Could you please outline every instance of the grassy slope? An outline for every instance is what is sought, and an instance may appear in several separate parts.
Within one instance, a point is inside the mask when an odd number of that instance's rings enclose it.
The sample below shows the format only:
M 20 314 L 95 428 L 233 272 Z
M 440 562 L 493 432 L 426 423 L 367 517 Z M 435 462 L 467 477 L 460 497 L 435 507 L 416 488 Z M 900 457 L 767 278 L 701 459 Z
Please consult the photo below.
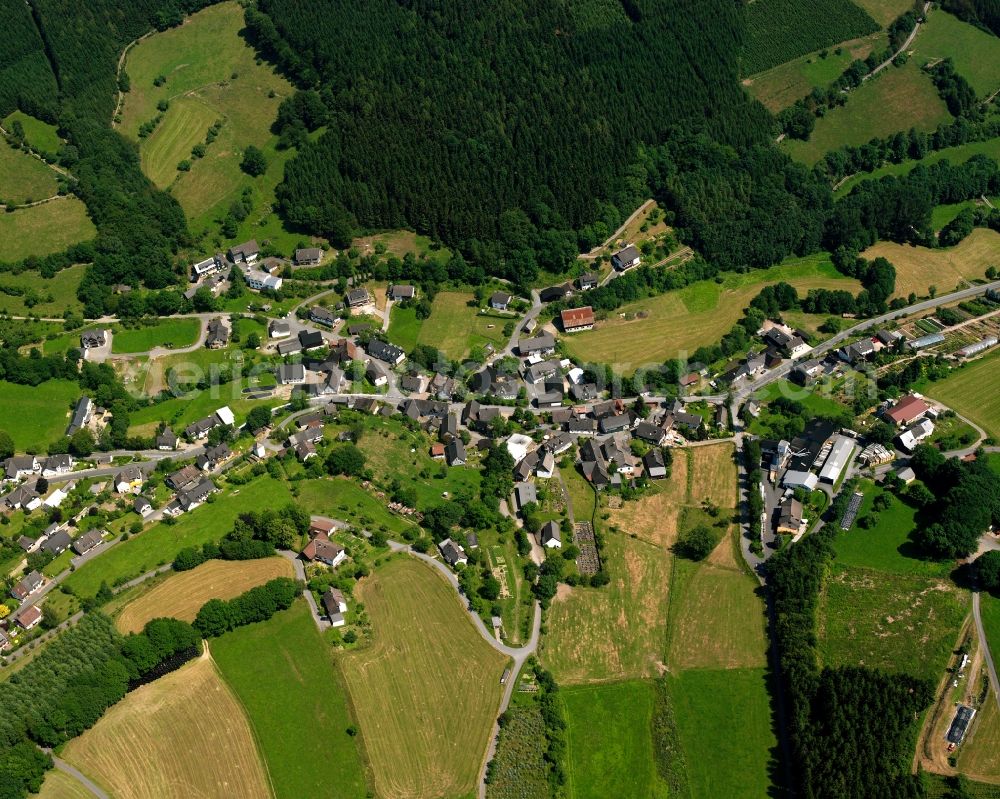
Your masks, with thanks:
M 356 741 L 345 733 L 351 719 L 341 675 L 332 662 L 328 648 L 316 628 L 304 600 L 299 600 L 289 610 L 278 613 L 269 621 L 241 628 L 212 642 L 211 650 L 224 678 L 244 705 L 267 766 L 277 799 L 323 796 L 333 799 L 353 799 L 365 795 L 364 770 Z
M 388 334 L 389 340 L 408 352 L 415 347 L 420 337 L 423 321 L 417 318 L 416 309 L 412 307 L 403 308 L 395 304 L 391 310 Z
M 172 347 L 177 348 L 190 346 L 197 341 L 200 330 L 201 322 L 196 319 L 164 319 L 153 325 L 129 329 L 120 329 L 115 331 L 112 343 L 112 353 L 119 354 L 145 352 L 156 347 Z
M 17 110 L 8 115 L 0 124 L 6 131 L 11 132 L 14 121 L 19 121 L 23 128 L 26 139 L 30 146 L 45 153 L 56 154 L 61 144 L 56 127 L 33 117 L 21 111 Z
M 868 12 L 873 19 L 884 27 L 913 7 L 913 2 L 909 0 L 855 0 L 856 4 Z
M 44 199 L 56 195 L 57 183 L 54 171 L 32 155 L 13 148 L 0 137 L 0 200 L 14 204 L 20 204 Z
M 84 204 L 76 197 L 69 196 L 37 206 L 18 210 L 12 213 L 0 214 L 0 261 L 17 261 L 30 255 L 43 256 L 62 251 L 69 245 L 92 239 L 96 234 L 96 229 L 87 214 Z
M 980 99 L 984 99 L 1000 88 L 1000 38 L 960 20 L 949 13 L 934 11 L 928 17 L 926 25 L 922 27 L 912 46 L 913 56 L 920 64 L 951 57 L 956 69 L 971 85 Z
M 69 405 L 81 396 L 81 390 L 76 383 L 64 380 L 46 381 L 37 387 L 21 385 L 0 381 L 0 408 L 17 409 L 17 413 L 6 413 L 0 423 L 0 427 L 12 435 L 17 450 L 42 450 L 63 435 L 69 420 Z
M 0 286 L 22 287 L 32 289 L 45 300 L 28 309 L 22 297 L 0 293 L 0 311 L 15 315 L 24 315 L 35 314 L 45 317 L 59 316 L 66 310 L 80 311 L 82 306 L 75 295 L 87 266 L 81 264 L 61 270 L 52 278 L 43 278 L 36 272 L 27 271 L 20 274 L 0 274 Z
M 1000 386 L 1000 351 L 995 351 L 954 372 L 947 378 L 930 386 L 927 393 L 978 424 L 993 438 L 1000 440 L 1000 403 L 996 402 Z
M 433 300 L 431 316 L 424 321 L 417 339 L 417 343 L 436 347 L 451 358 L 459 359 L 469 354 L 471 348 L 491 343 L 496 347 L 505 343 L 502 333 L 507 318 L 499 318 L 491 314 L 480 315 L 479 308 L 467 305 L 473 298 L 473 294 L 461 292 L 439 292 Z
M 41 791 L 35 795 L 35 799 L 92 799 L 93 795 L 90 791 L 74 778 L 62 772 L 55 770 L 51 770 L 46 775 Z

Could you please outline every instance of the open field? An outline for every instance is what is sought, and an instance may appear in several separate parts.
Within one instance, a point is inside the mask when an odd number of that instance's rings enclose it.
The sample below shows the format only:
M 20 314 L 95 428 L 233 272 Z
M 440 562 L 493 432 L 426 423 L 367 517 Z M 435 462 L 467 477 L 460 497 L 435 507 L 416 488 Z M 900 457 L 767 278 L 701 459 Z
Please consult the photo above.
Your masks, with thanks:
M 417 345 L 423 324 L 423 320 L 417 318 L 415 307 L 403 308 L 397 304 L 392 307 L 390 315 L 390 324 L 388 332 L 388 339 L 408 353 Z
M 8 142 L 0 137 L 0 202 L 18 205 L 44 199 L 55 195 L 58 187 L 56 173 L 43 162 L 32 155 L 10 146 Z
M 931 131 L 939 124 L 950 120 L 951 116 L 928 75 L 920 70 L 914 60 L 904 66 L 889 68 L 851 93 L 846 105 L 828 111 L 824 117 L 818 119 L 809 141 L 785 139 L 780 146 L 793 158 L 810 166 L 814 164 L 827 152 L 848 144 L 859 145 L 866 143 L 875 136 L 882 136 L 912 127 L 922 131 Z
M 284 558 L 276 556 L 259 560 L 239 561 L 211 560 L 191 570 L 174 574 L 140 597 L 126 606 L 116 620 L 116 625 L 122 633 L 138 632 L 153 618 L 167 617 L 193 621 L 202 605 L 210 599 L 231 599 L 254 587 L 277 577 L 293 577 L 292 564 Z
M 478 307 L 467 305 L 473 298 L 472 293 L 456 292 L 439 292 L 434 298 L 430 317 L 424 320 L 416 343 L 435 347 L 443 352 L 448 358 L 459 359 L 469 354 L 473 347 L 491 344 L 498 349 L 507 342 L 502 330 L 508 321 L 516 321 L 515 317 L 501 317 L 490 313 L 481 315 Z
M 106 788 L 118 799 L 188 799 L 193 796 L 222 799 L 234 796 L 267 799 L 271 795 L 266 769 L 260 759 L 250 726 L 238 700 L 220 678 L 212 659 L 205 654 L 178 670 L 134 691 L 107 712 L 92 729 L 67 744 L 62 757 Z
M 932 11 L 928 16 L 926 25 L 922 27 L 912 46 L 913 58 L 921 65 L 944 58 L 951 58 L 957 71 L 968 81 L 981 100 L 993 94 L 1000 86 L 1000 39 L 989 33 L 961 20 L 947 12 Z
M 691 485 L 696 488 L 697 500 L 710 502 L 719 507 L 734 510 L 736 506 L 737 494 L 737 471 L 734 459 L 734 446 L 729 443 L 690 448 L 692 466 Z
M 700 281 L 682 289 L 625 305 L 610 315 L 609 319 L 597 322 L 596 329 L 563 337 L 563 341 L 569 352 L 588 362 L 609 363 L 627 373 L 647 364 L 662 364 L 665 360 L 691 353 L 699 347 L 716 342 L 738 321 L 749 302 L 767 284 L 782 281 L 790 283 L 803 295 L 811 288 L 841 289 L 856 292 L 860 287 L 859 283 L 838 273 L 824 254 L 802 258 L 790 259 L 778 266 L 742 274 L 727 274 L 721 285 L 711 281 Z
M 416 523 L 389 511 L 383 502 L 350 479 L 344 478 L 330 478 L 298 482 L 299 492 L 296 501 L 305 507 L 312 513 L 342 519 L 370 530 L 378 529 L 390 533 L 401 533 Z
M 570 688 L 560 691 L 567 721 L 567 777 L 568 795 L 573 799 L 604 799 L 609 796 L 638 797 L 666 796 L 666 786 L 661 783 L 654 764 L 651 734 L 651 723 L 654 700 L 654 687 L 648 680 Z
M 821 593 L 818 629 L 820 659 L 827 665 L 863 665 L 938 680 L 969 607 L 969 596 L 947 580 L 852 567 L 841 567 L 835 563 Z
M 24 315 L 35 314 L 45 317 L 59 316 L 66 310 L 80 311 L 83 307 L 75 295 L 86 268 L 83 264 L 60 270 L 53 278 L 44 278 L 37 272 L 27 271 L 17 274 L 0 274 L 0 287 L 5 286 L 29 289 L 33 291 L 36 298 L 40 300 L 29 308 L 24 297 L 8 295 L 0 291 L 0 311 L 14 315 Z
M 951 373 L 945 380 L 934 383 L 928 393 L 979 425 L 992 438 L 1000 441 L 1000 403 L 997 398 L 1000 387 L 1000 352 L 993 352 Z
M 12 436 L 17 450 L 43 450 L 52 442 L 62 437 L 69 421 L 70 405 L 78 399 L 82 392 L 77 383 L 66 380 L 52 380 L 35 387 L 0 381 L 0 408 L 17 409 L 17 413 L 5 413 L 0 423 L 0 429 L 4 429 Z
M 667 678 L 682 746 L 685 752 L 689 782 L 693 799 L 715 799 L 720 796 L 729 799 L 755 799 L 769 795 L 769 765 L 777 745 L 771 722 L 770 698 L 763 669 L 715 670 L 695 669 Z
M 321 795 L 330 799 L 353 799 L 365 795 L 365 779 L 358 741 L 345 732 L 352 723 L 342 677 L 332 661 L 328 647 L 317 630 L 304 600 L 298 600 L 288 610 L 277 613 L 270 621 L 245 626 L 212 641 L 211 650 L 223 677 L 239 698 L 254 730 L 255 738 L 266 763 L 276 799 L 296 799 Z
M 91 240 L 96 234 L 96 229 L 90 219 L 83 203 L 74 196 L 70 195 L 36 206 L 20 209 L 12 213 L 0 214 L 0 261 L 17 261 L 32 255 L 40 257 L 65 250 L 69 245 Z
M 87 788 L 74 778 L 57 770 L 53 769 L 46 774 L 42 789 L 38 794 L 34 795 L 34 799 L 92 799 L 93 796 Z
M 975 718 L 971 731 L 959 751 L 958 769 L 974 778 L 994 781 L 1000 780 L 1000 716 L 995 699 L 991 691 Z
M 910 292 L 926 297 L 930 285 L 936 285 L 940 295 L 964 285 L 967 279 L 983 279 L 986 269 L 991 266 L 1000 266 L 1000 233 L 984 228 L 977 228 L 958 245 L 945 249 L 930 249 L 881 241 L 864 251 L 861 256 L 870 259 L 881 256 L 891 261 L 896 268 L 897 273 L 895 297 L 906 297 Z
M 177 348 L 190 346 L 198 340 L 201 324 L 198 319 L 163 319 L 152 325 L 128 329 L 120 329 L 115 331 L 112 342 L 112 353 L 123 354 L 145 352 L 157 347 Z
M 882 26 L 886 26 L 898 17 L 913 7 L 913 2 L 909 0 L 853 0 L 856 4 L 868 12 L 871 17 Z
M 605 546 L 606 567 L 610 576 L 609 586 L 598 588 L 561 586 L 547 614 L 548 631 L 540 645 L 539 656 L 544 665 L 551 670 L 560 684 L 574 684 L 656 676 L 664 670 L 664 654 L 671 555 L 662 548 L 617 534 L 607 534 Z
M 75 571 L 67 581 L 80 597 L 93 596 L 105 580 L 110 585 L 123 582 L 171 561 L 180 549 L 219 539 L 231 529 L 233 522 L 240 513 L 282 506 L 292 499 L 286 484 L 267 477 L 262 477 L 233 491 L 216 495 L 214 500 L 183 515 L 172 525 L 160 523 L 114 547 Z
M 364 603 L 375 633 L 371 646 L 344 655 L 342 663 L 353 706 L 362 730 L 378 796 L 388 799 L 408 799 L 463 796 L 473 791 L 501 695 L 500 677 L 507 660 L 481 639 L 468 618 L 455 592 L 436 571 L 412 558 L 402 557 L 387 563 L 356 586 L 356 600 Z
M 675 450 L 670 479 L 657 481 L 653 489 L 637 500 L 623 503 L 621 508 L 610 510 L 609 524 L 617 527 L 626 535 L 635 535 L 644 541 L 666 548 L 673 546 L 679 533 L 680 519 L 683 506 L 687 501 L 688 475 L 688 462 L 683 450 Z
M 31 147 L 48 154 L 56 154 L 61 144 L 61 140 L 58 135 L 56 127 L 33 117 L 17 109 L 8 115 L 0 124 L 8 133 L 12 132 L 12 127 L 15 121 L 20 122 L 23 129 L 25 138 Z
M 403 229 L 399 229 L 375 233 L 354 239 L 351 246 L 357 248 L 363 255 L 376 253 L 376 248 L 385 247 L 385 253 L 395 255 L 401 258 L 408 253 L 413 253 L 419 257 L 425 255 L 435 260 L 446 261 L 450 258 L 451 254 L 450 250 L 442 246 L 435 247 L 430 237 Z

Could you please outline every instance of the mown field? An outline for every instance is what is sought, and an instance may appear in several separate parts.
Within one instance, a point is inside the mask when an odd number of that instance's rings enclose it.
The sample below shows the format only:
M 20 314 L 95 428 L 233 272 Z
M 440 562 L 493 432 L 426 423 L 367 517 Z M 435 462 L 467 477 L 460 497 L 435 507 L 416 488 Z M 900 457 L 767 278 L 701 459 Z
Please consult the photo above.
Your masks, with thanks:
M 28 271 L 17 274 L 0 274 L 0 312 L 15 315 L 24 315 L 35 314 L 45 317 L 60 316 L 65 310 L 80 311 L 82 306 L 76 296 L 77 289 L 87 267 L 81 264 L 61 270 L 52 278 L 43 278 L 39 273 Z M 30 290 L 39 301 L 29 307 L 24 297 L 7 294 L 1 290 L 5 286 Z
M 78 384 L 65 380 L 52 380 L 35 387 L 0 381 L 0 409 L 17 409 L 17 413 L 5 413 L 0 423 L 0 429 L 4 429 L 12 436 L 17 450 L 44 450 L 49 444 L 62 437 L 69 421 L 70 405 L 78 399 L 82 392 Z
M 1000 352 L 994 352 L 951 373 L 945 380 L 934 383 L 928 393 L 938 400 L 946 404 L 982 427 L 990 437 L 1000 441 L 1000 404 L 997 399 L 1000 388 Z
M 922 131 L 931 131 L 939 124 L 950 120 L 951 116 L 928 75 L 920 70 L 916 62 L 912 60 L 902 67 L 890 67 L 851 93 L 846 105 L 828 111 L 825 116 L 819 119 L 808 141 L 785 139 L 780 146 L 792 157 L 810 166 L 814 164 L 827 152 L 845 145 L 862 145 L 875 136 L 883 136 L 912 127 Z
M 211 560 L 191 570 L 173 574 L 149 591 L 127 605 L 116 619 L 116 626 L 122 633 L 139 632 L 150 619 L 165 617 L 193 621 L 199 609 L 211 598 L 230 599 L 255 586 L 277 577 L 293 577 L 292 564 L 285 558 L 275 556 L 259 560 L 239 561 Z
M 116 329 L 112 341 L 112 353 L 123 354 L 145 352 L 157 347 L 176 348 L 191 346 L 197 341 L 201 327 L 201 320 L 185 318 L 181 319 L 163 319 L 151 325 L 127 329 Z
M 499 317 L 493 314 L 480 314 L 478 307 L 467 304 L 474 299 L 471 293 L 442 291 L 435 296 L 430 317 L 424 320 L 417 338 L 417 343 L 435 347 L 453 359 L 460 359 L 468 355 L 473 347 L 491 344 L 498 349 L 507 343 L 502 331 L 508 321 L 517 321 L 512 317 Z
M 962 772 L 975 778 L 995 781 L 1000 778 L 1000 716 L 995 699 L 991 691 L 974 720 L 973 725 L 958 753 L 958 767 Z
M 8 115 L 0 124 L 6 131 L 11 132 L 15 121 L 20 122 L 23 129 L 25 138 L 31 147 L 48 154 L 56 154 L 61 144 L 56 127 L 33 117 L 17 109 Z
M 727 274 L 721 284 L 711 281 L 700 281 L 683 289 L 625 305 L 609 315 L 607 320 L 597 322 L 595 329 L 563 337 L 564 344 L 569 352 L 586 362 L 611 363 L 619 371 L 629 373 L 642 366 L 662 363 L 666 360 L 690 354 L 699 347 L 717 342 L 738 321 L 749 302 L 765 285 L 779 281 L 789 282 L 803 295 L 811 288 L 841 289 L 856 292 L 860 287 L 857 282 L 838 273 L 824 254 L 789 260 L 778 266 L 741 274 Z
M 45 199 L 55 195 L 58 187 L 55 172 L 42 161 L 30 154 L 9 146 L 8 141 L 0 137 L 0 202 L 17 205 Z
M 41 791 L 35 795 L 35 799 L 92 799 L 93 794 L 77 780 L 67 774 L 53 769 L 46 774 Z
M 947 12 L 934 11 L 928 15 L 926 24 L 922 27 L 912 46 L 913 56 L 919 63 L 923 64 L 945 58 L 952 58 L 957 71 L 968 81 L 980 99 L 985 99 L 1000 88 L 1000 38 L 961 20 Z
M 356 799 L 367 794 L 359 740 L 346 732 L 352 721 L 342 677 L 331 658 L 329 647 L 323 640 L 304 600 L 298 600 L 290 609 L 280 612 L 268 621 L 243 627 L 212 641 L 211 652 L 225 680 L 242 703 L 267 766 L 276 799 L 298 799 L 320 795 L 332 799 Z
M 92 729 L 69 742 L 61 756 L 108 790 L 118 799 L 188 799 L 193 796 L 222 799 L 235 796 L 265 799 L 271 796 L 267 771 L 258 753 L 254 736 L 240 703 L 220 678 L 212 659 L 206 655 L 163 677 L 128 694 L 121 702 L 111 708 Z
M 983 279 L 987 268 L 1000 264 L 1000 233 L 984 228 L 977 228 L 957 246 L 945 249 L 930 249 L 881 241 L 861 254 L 866 258 L 885 257 L 893 263 L 897 272 L 895 296 L 906 297 L 911 292 L 921 296 L 927 296 L 931 285 L 936 286 L 939 295 L 965 286 L 965 281 L 972 279 Z
M 40 257 L 65 250 L 69 245 L 93 239 L 96 234 L 96 229 L 90 219 L 83 202 L 70 195 L 36 206 L 20 209 L 12 213 L 0 214 L 0 261 L 17 261 L 32 255 Z
M 352 481 L 346 478 L 329 478 L 318 480 L 311 480 L 298 483 L 299 490 L 297 500 L 312 513 L 346 520 L 370 530 L 378 529 L 388 533 L 399 534 L 408 528 L 412 527 L 415 523 L 401 516 L 391 513 L 383 502 Z
M 407 352 L 411 351 L 416 345 L 420 337 L 423 321 L 417 318 L 415 307 L 403 308 L 397 304 L 392 307 L 390 314 L 390 324 L 388 332 L 389 340 Z
M 508 661 L 478 635 L 451 586 L 432 568 L 406 556 L 390 561 L 356 586 L 356 599 L 364 604 L 373 626 L 374 638 L 370 646 L 346 654 L 341 660 L 353 707 L 361 726 L 378 796 L 397 799 L 465 796 L 474 789 L 501 695 L 500 676 Z

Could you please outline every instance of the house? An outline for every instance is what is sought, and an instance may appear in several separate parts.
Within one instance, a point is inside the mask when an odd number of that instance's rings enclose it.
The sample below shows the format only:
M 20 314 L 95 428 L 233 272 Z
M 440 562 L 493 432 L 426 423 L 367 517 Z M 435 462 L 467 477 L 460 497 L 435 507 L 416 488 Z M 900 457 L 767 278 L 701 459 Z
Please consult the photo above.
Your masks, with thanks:
M 270 323 L 268 330 L 269 337 L 272 339 L 281 339 L 289 337 L 291 334 L 291 328 L 289 323 L 277 320 L 275 320 Z
M 521 356 L 540 355 L 547 355 L 552 354 L 555 350 L 555 340 L 551 333 L 544 332 L 538 336 L 533 338 L 519 340 L 518 345 L 518 349 Z
M 4 652 L 11 648 L 11 643 L 10 639 L 6 633 L 2 630 L 0 630 L 0 652 Z
M 217 446 L 207 448 L 202 455 L 198 456 L 195 462 L 196 467 L 202 471 L 209 471 L 215 469 L 233 454 L 227 444 L 222 443 Z
M 497 291 L 492 294 L 489 300 L 489 304 L 492 309 L 497 310 L 506 311 L 513 298 L 513 297 L 510 293 L 502 291 Z
M 595 319 L 593 310 L 591 306 L 585 306 L 585 307 L 563 310 L 560 315 L 562 327 L 565 333 L 569 333 L 593 329 Z
M 778 520 L 776 529 L 778 533 L 797 535 L 801 529 L 803 508 L 801 502 L 790 496 L 785 499 L 779 507 Z
M 400 348 L 376 338 L 372 338 L 366 346 L 366 351 L 371 357 L 376 358 L 392 365 L 397 366 L 405 360 L 405 352 Z
M 279 291 L 283 284 L 283 279 L 260 270 L 252 269 L 248 269 L 245 273 L 244 277 L 249 288 L 258 291 L 264 290 L 275 291 Z
M 344 614 L 347 612 L 348 607 L 343 593 L 338 589 L 330 586 L 322 596 L 322 603 L 327 616 L 329 617 L 331 627 L 339 627 L 344 626 L 345 622 Z
M 7 481 L 14 481 L 31 475 L 40 469 L 39 461 L 32 455 L 25 455 L 21 456 L 13 456 L 7 459 L 3 462 L 4 470 L 4 479 Z
M 103 532 L 95 529 L 86 533 L 73 542 L 72 549 L 79 555 L 83 555 L 92 550 L 103 542 Z
M 88 397 L 84 396 L 79 399 L 76 403 L 71 421 L 66 432 L 66 436 L 72 436 L 77 430 L 81 429 L 89 423 L 92 417 L 94 408 L 92 400 Z
M 447 444 L 446 449 L 446 459 L 449 466 L 461 466 L 466 464 L 467 455 L 464 444 L 458 437 Z
M 47 478 L 53 476 L 65 474 L 72 471 L 74 464 L 73 458 L 67 454 L 49 456 L 41 465 L 41 472 L 42 476 Z
M 323 334 L 318 331 L 308 331 L 302 330 L 298 335 L 298 340 L 301 351 L 306 351 L 317 348 L 324 346 Z
M 448 537 L 438 544 L 439 549 L 443 557 L 448 564 L 454 568 L 460 565 L 464 566 L 468 564 L 468 559 L 465 553 L 464 548 Z
M 454 414 L 450 413 L 441 418 L 439 430 L 439 436 L 442 441 L 446 442 L 458 436 L 459 432 L 459 424 L 458 417 Z
M 891 408 L 886 410 L 883 415 L 896 425 L 905 425 L 917 420 L 926 414 L 930 406 L 920 397 L 911 394 L 901 399 Z
M 201 472 L 193 465 L 188 465 L 171 474 L 165 479 L 165 483 L 171 488 L 178 491 L 193 487 L 201 478 Z
M 642 421 L 636 426 L 633 434 L 636 438 L 659 447 L 663 442 L 666 434 L 663 428 L 646 421 Z
M 572 418 L 567 423 L 567 432 L 572 434 L 587 435 L 593 435 L 597 430 L 598 421 L 591 418 Z
M 570 395 L 574 401 L 579 403 L 588 402 L 595 399 L 599 396 L 599 389 L 595 383 L 582 383 L 571 385 L 570 390 Z
M 570 297 L 573 293 L 573 287 L 572 283 L 568 282 L 563 284 L 542 289 L 539 293 L 540 300 L 545 303 L 557 301 Z
M 43 537 L 39 537 L 37 540 L 23 535 L 18 538 L 17 543 L 20 548 L 27 554 L 33 553 L 38 550 L 43 542 Z
M 295 250 L 294 259 L 296 265 L 303 266 L 312 266 L 320 264 L 323 254 L 322 248 L 301 248 Z
M 304 441 L 295 446 L 295 453 L 298 460 L 303 463 L 318 455 L 316 447 L 314 443 L 310 441 Z
M 191 441 L 200 440 L 206 438 L 209 432 L 220 425 L 220 421 L 216 415 L 212 415 L 203 418 L 187 426 L 183 432 Z
M 436 442 L 431 445 L 430 452 L 430 456 L 434 459 L 444 460 L 446 454 L 444 443 Z
M 117 493 L 139 493 L 144 483 L 144 476 L 138 465 L 130 465 L 118 472 L 114 477 L 113 484 Z
M 898 342 L 904 338 L 902 334 L 897 331 L 881 330 L 877 332 L 876 337 L 881 343 L 887 346 L 894 346 Z
M 414 375 L 406 374 L 400 380 L 400 388 L 405 391 L 417 393 L 423 391 L 424 385 L 424 379 L 419 375 Z
M 916 479 L 916 475 L 914 471 L 911 467 L 905 467 L 897 471 L 896 476 L 903 482 L 908 485 Z
M 55 557 L 65 551 L 72 543 L 72 538 L 68 532 L 64 530 L 56 530 L 51 534 L 46 536 L 44 543 L 42 545 L 42 549 Z
M 32 605 L 20 611 L 13 617 L 16 624 L 26 631 L 32 629 L 40 623 L 43 617 L 43 612 L 38 606 Z
M 225 267 L 225 258 L 220 252 L 214 255 L 192 265 L 191 274 L 191 282 L 197 282 L 199 279 L 220 271 Z
M 34 484 L 30 485 L 25 484 L 20 486 L 4 497 L 4 503 L 8 509 L 13 510 L 22 509 L 28 511 L 34 510 L 42 504 L 35 488 Z
M 536 476 L 542 479 L 549 479 L 553 477 L 555 469 L 555 458 L 552 452 L 546 448 L 538 450 L 539 456 L 536 462 L 534 472 Z
M 608 416 L 600 419 L 598 423 L 598 428 L 602 434 L 607 434 L 629 429 L 632 427 L 632 420 L 629 414 L 618 414 L 620 415 Z
M 550 360 L 532 364 L 524 370 L 524 377 L 527 382 L 532 384 L 536 384 L 554 376 L 558 374 L 560 369 L 559 361 L 555 360 Z
M 900 446 L 908 452 L 912 452 L 917 446 L 922 441 L 933 434 L 935 427 L 933 422 L 929 419 L 925 418 L 907 428 L 899 435 L 898 439 Z
M 393 301 L 411 300 L 415 298 L 416 292 L 414 285 L 394 285 L 389 288 L 388 294 L 388 298 Z
M 155 443 L 158 450 L 165 451 L 174 450 L 177 445 L 178 439 L 175 433 L 169 428 L 165 428 L 161 433 L 156 436 Z
M 662 451 L 657 447 L 648 451 L 643 457 L 643 464 L 644 470 L 647 476 L 654 479 L 659 478 L 663 478 L 667 476 L 665 461 Z
M 301 444 L 308 442 L 315 443 L 319 441 L 323 438 L 323 431 L 324 429 L 322 425 L 316 425 L 307 427 L 300 431 L 289 436 L 286 440 L 286 446 L 289 448 L 295 448 Z
M 625 271 L 639 265 L 641 258 L 639 250 L 634 245 L 630 244 L 612 255 L 611 263 L 614 269 L 618 271 Z
M 305 382 L 305 367 L 300 363 L 295 364 L 282 364 L 277 368 L 276 377 L 280 385 L 297 385 Z
M 372 299 L 370 294 L 366 288 L 358 288 L 347 291 L 345 299 L 349 307 L 354 308 L 361 307 L 371 303 Z
M 866 360 L 877 351 L 873 342 L 870 338 L 864 338 L 847 346 L 840 351 L 840 357 L 845 361 L 852 364 L 857 364 Z
M 333 327 L 339 320 L 335 313 L 328 308 L 321 306 L 312 306 L 309 317 L 311 321 L 329 327 Z
M 537 503 L 537 494 L 535 484 L 526 482 L 520 482 L 514 485 L 514 493 L 516 505 L 519 510 L 523 509 L 528 503 Z
M 600 277 L 598 273 L 586 273 L 579 278 L 578 281 L 579 288 L 584 291 L 589 290 L 598 286 L 600 281 Z
M 107 337 L 108 331 L 104 329 L 94 328 L 85 331 L 81 333 L 80 338 L 81 347 L 85 350 L 103 347 L 107 344 Z
M 539 532 L 539 540 L 542 546 L 549 548 L 561 548 L 561 532 L 559 526 L 553 521 L 549 521 L 542 526 Z
M 388 371 L 385 365 L 379 361 L 372 359 L 366 364 L 365 373 L 366 377 L 373 386 L 378 387 L 387 385 L 388 381 Z
M 54 491 L 43 501 L 43 505 L 47 508 L 55 508 L 60 507 L 62 503 L 67 497 L 70 491 L 75 488 L 75 484 L 71 482 L 59 488 Z
M 256 240 L 251 240 L 230 248 L 227 252 L 228 257 L 231 262 L 235 264 L 252 264 L 259 258 L 259 247 Z
M 41 589 L 45 583 L 44 577 L 38 571 L 32 571 L 28 574 L 12 587 L 11 592 L 12 596 L 20 601 L 22 601 L 32 594 Z
M 229 342 L 231 332 L 228 326 L 224 323 L 222 319 L 214 319 L 209 321 L 207 328 L 207 333 L 205 342 L 205 346 L 210 349 L 220 349 L 225 347 Z
M 148 498 L 141 496 L 134 501 L 133 510 L 144 518 L 151 514 L 153 510 L 153 506 Z
M 196 508 L 206 500 L 208 496 L 218 490 L 213 482 L 208 479 L 204 479 L 191 488 L 179 493 L 177 499 L 182 510 L 186 512 Z

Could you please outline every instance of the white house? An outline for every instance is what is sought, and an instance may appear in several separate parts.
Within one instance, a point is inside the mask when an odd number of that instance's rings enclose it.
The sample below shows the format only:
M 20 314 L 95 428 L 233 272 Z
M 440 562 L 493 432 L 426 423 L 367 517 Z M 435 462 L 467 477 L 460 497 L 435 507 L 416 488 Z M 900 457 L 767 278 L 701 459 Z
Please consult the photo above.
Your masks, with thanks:
M 543 525 L 539 533 L 539 540 L 543 547 L 550 548 L 561 548 L 561 532 L 559 526 L 553 521 L 549 521 Z
M 911 453 L 917 446 L 922 441 L 934 433 L 935 426 L 931 420 L 926 418 L 911 426 L 902 432 L 898 438 L 901 447 Z
M 254 269 L 248 269 L 245 274 L 245 279 L 248 287 L 254 290 L 270 290 L 277 291 L 281 289 L 283 282 L 282 278 L 274 276 L 262 271 Z

